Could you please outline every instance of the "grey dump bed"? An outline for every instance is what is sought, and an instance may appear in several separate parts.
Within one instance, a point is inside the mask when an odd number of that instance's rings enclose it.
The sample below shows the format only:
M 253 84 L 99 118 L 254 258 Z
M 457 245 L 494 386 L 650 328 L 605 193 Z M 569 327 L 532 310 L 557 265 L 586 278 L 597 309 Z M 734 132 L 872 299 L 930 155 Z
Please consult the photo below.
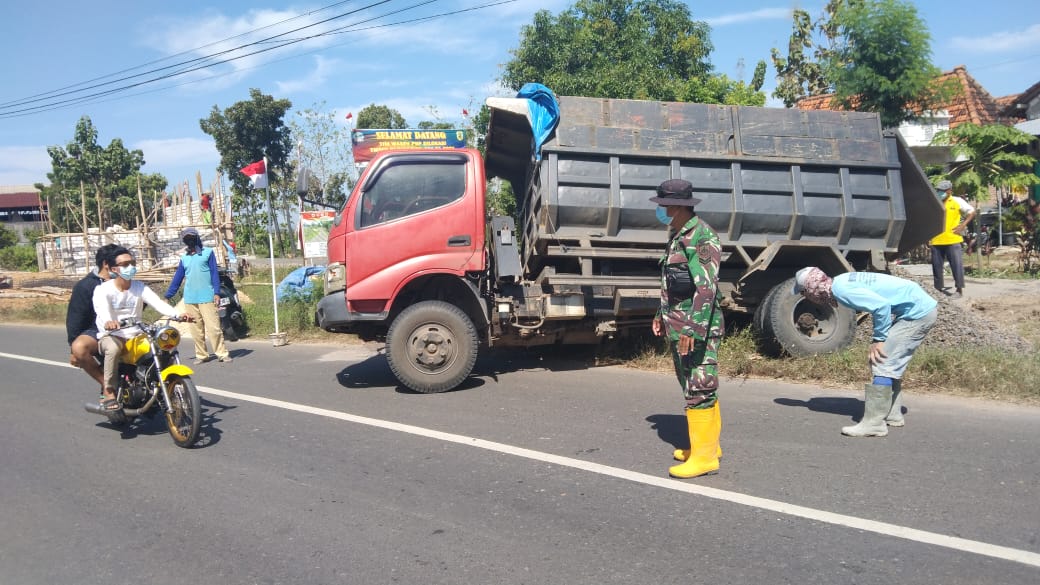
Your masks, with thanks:
M 927 179 L 896 132 L 883 132 L 876 114 L 572 97 L 560 97 L 560 123 L 541 150 L 541 161 L 535 162 L 530 154 L 531 131 L 520 108 L 492 108 L 486 158 L 488 175 L 510 179 L 518 198 L 525 247 L 524 262 L 529 271 L 556 264 L 553 258 L 596 258 L 599 265 L 612 258 L 618 265 L 656 257 L 665 241 L 665 229 L 654 219 L 655 205 L 648 201 L 658 184 L 669 178 L 683 178 L 694 184 L 698 215 L 714 227 L 730 251 L 738 248 L 743 258 L 751 259 L 775 242 L 792 241 L 829 245 L 844 253 L 880 251 L 890 253 L 905 252 L 927 241 L 941 229 L 941 208 Z

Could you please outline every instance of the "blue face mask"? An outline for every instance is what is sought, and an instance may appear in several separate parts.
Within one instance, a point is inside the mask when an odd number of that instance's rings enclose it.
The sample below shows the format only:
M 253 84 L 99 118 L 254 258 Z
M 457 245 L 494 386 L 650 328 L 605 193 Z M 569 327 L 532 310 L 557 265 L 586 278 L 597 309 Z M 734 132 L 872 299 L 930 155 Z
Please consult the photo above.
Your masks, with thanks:
M 133 279 L 136 274 L 137 270 L 136 266 L 130 266 L 128 267 L 120 267 L 119 272 L 120 276 L 128 281 Z
M 656 217 L 661 224 L 666 225 L 670 225 L 672 219 L 667 215 L 667 211 L 665 207 L 659 206 L 655 210 Z

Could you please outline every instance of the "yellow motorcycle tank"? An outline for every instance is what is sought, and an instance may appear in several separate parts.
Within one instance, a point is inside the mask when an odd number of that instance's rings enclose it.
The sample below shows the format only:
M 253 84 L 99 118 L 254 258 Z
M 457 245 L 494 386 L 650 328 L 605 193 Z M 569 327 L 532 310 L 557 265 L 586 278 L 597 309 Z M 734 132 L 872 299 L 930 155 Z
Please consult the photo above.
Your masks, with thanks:
M 121 356 L 121 362 L 134 365 L 143 357 L 151 352 L 151 347 L 149 338 L 145 333 L 141 333 L 131 339 L 128 339 L 124 345 L 124 350 Z

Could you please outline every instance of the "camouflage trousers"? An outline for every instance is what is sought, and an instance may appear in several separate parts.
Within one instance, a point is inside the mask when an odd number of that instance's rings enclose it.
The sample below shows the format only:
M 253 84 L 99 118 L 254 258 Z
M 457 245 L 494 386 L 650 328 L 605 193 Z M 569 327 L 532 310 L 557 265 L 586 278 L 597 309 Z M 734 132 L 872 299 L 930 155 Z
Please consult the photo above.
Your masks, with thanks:
M 695 342 L 693 350 L 684 356 L 680 356 L 678 352 L 678 341 L 670 342 L 670 348 L 677 378 L 683 391 L 687 409 L 698 409 L 711 408 L 717 400 L 718 380 L 718 352 L 721 337 L 711 337 L 707 339 Z

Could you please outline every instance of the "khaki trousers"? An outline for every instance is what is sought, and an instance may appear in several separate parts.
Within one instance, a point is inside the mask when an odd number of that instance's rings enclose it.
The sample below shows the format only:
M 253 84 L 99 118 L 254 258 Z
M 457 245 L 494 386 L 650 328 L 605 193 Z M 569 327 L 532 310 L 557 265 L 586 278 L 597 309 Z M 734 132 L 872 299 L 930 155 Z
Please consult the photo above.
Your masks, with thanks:
M 210 354 L 206 347 L 206 341 L 208 340 L 217 358 L 225 358 L 230 355 L 225 345 L 216 305 L 212 302 L 196 304 L 184 304 L 185 312 L 195 320 L 189 324 L 189 329 L 193 338 L 195 355 L 196 359 L 204 360 L 208 358 Z
M 118 386 L 118 376 L 120 357 L 124 347 L 126 339 L 110 335 L 104 337 L 99 340 L 99 349 L 103 356 L 103 374 L 105 387 L 114 391 Z

